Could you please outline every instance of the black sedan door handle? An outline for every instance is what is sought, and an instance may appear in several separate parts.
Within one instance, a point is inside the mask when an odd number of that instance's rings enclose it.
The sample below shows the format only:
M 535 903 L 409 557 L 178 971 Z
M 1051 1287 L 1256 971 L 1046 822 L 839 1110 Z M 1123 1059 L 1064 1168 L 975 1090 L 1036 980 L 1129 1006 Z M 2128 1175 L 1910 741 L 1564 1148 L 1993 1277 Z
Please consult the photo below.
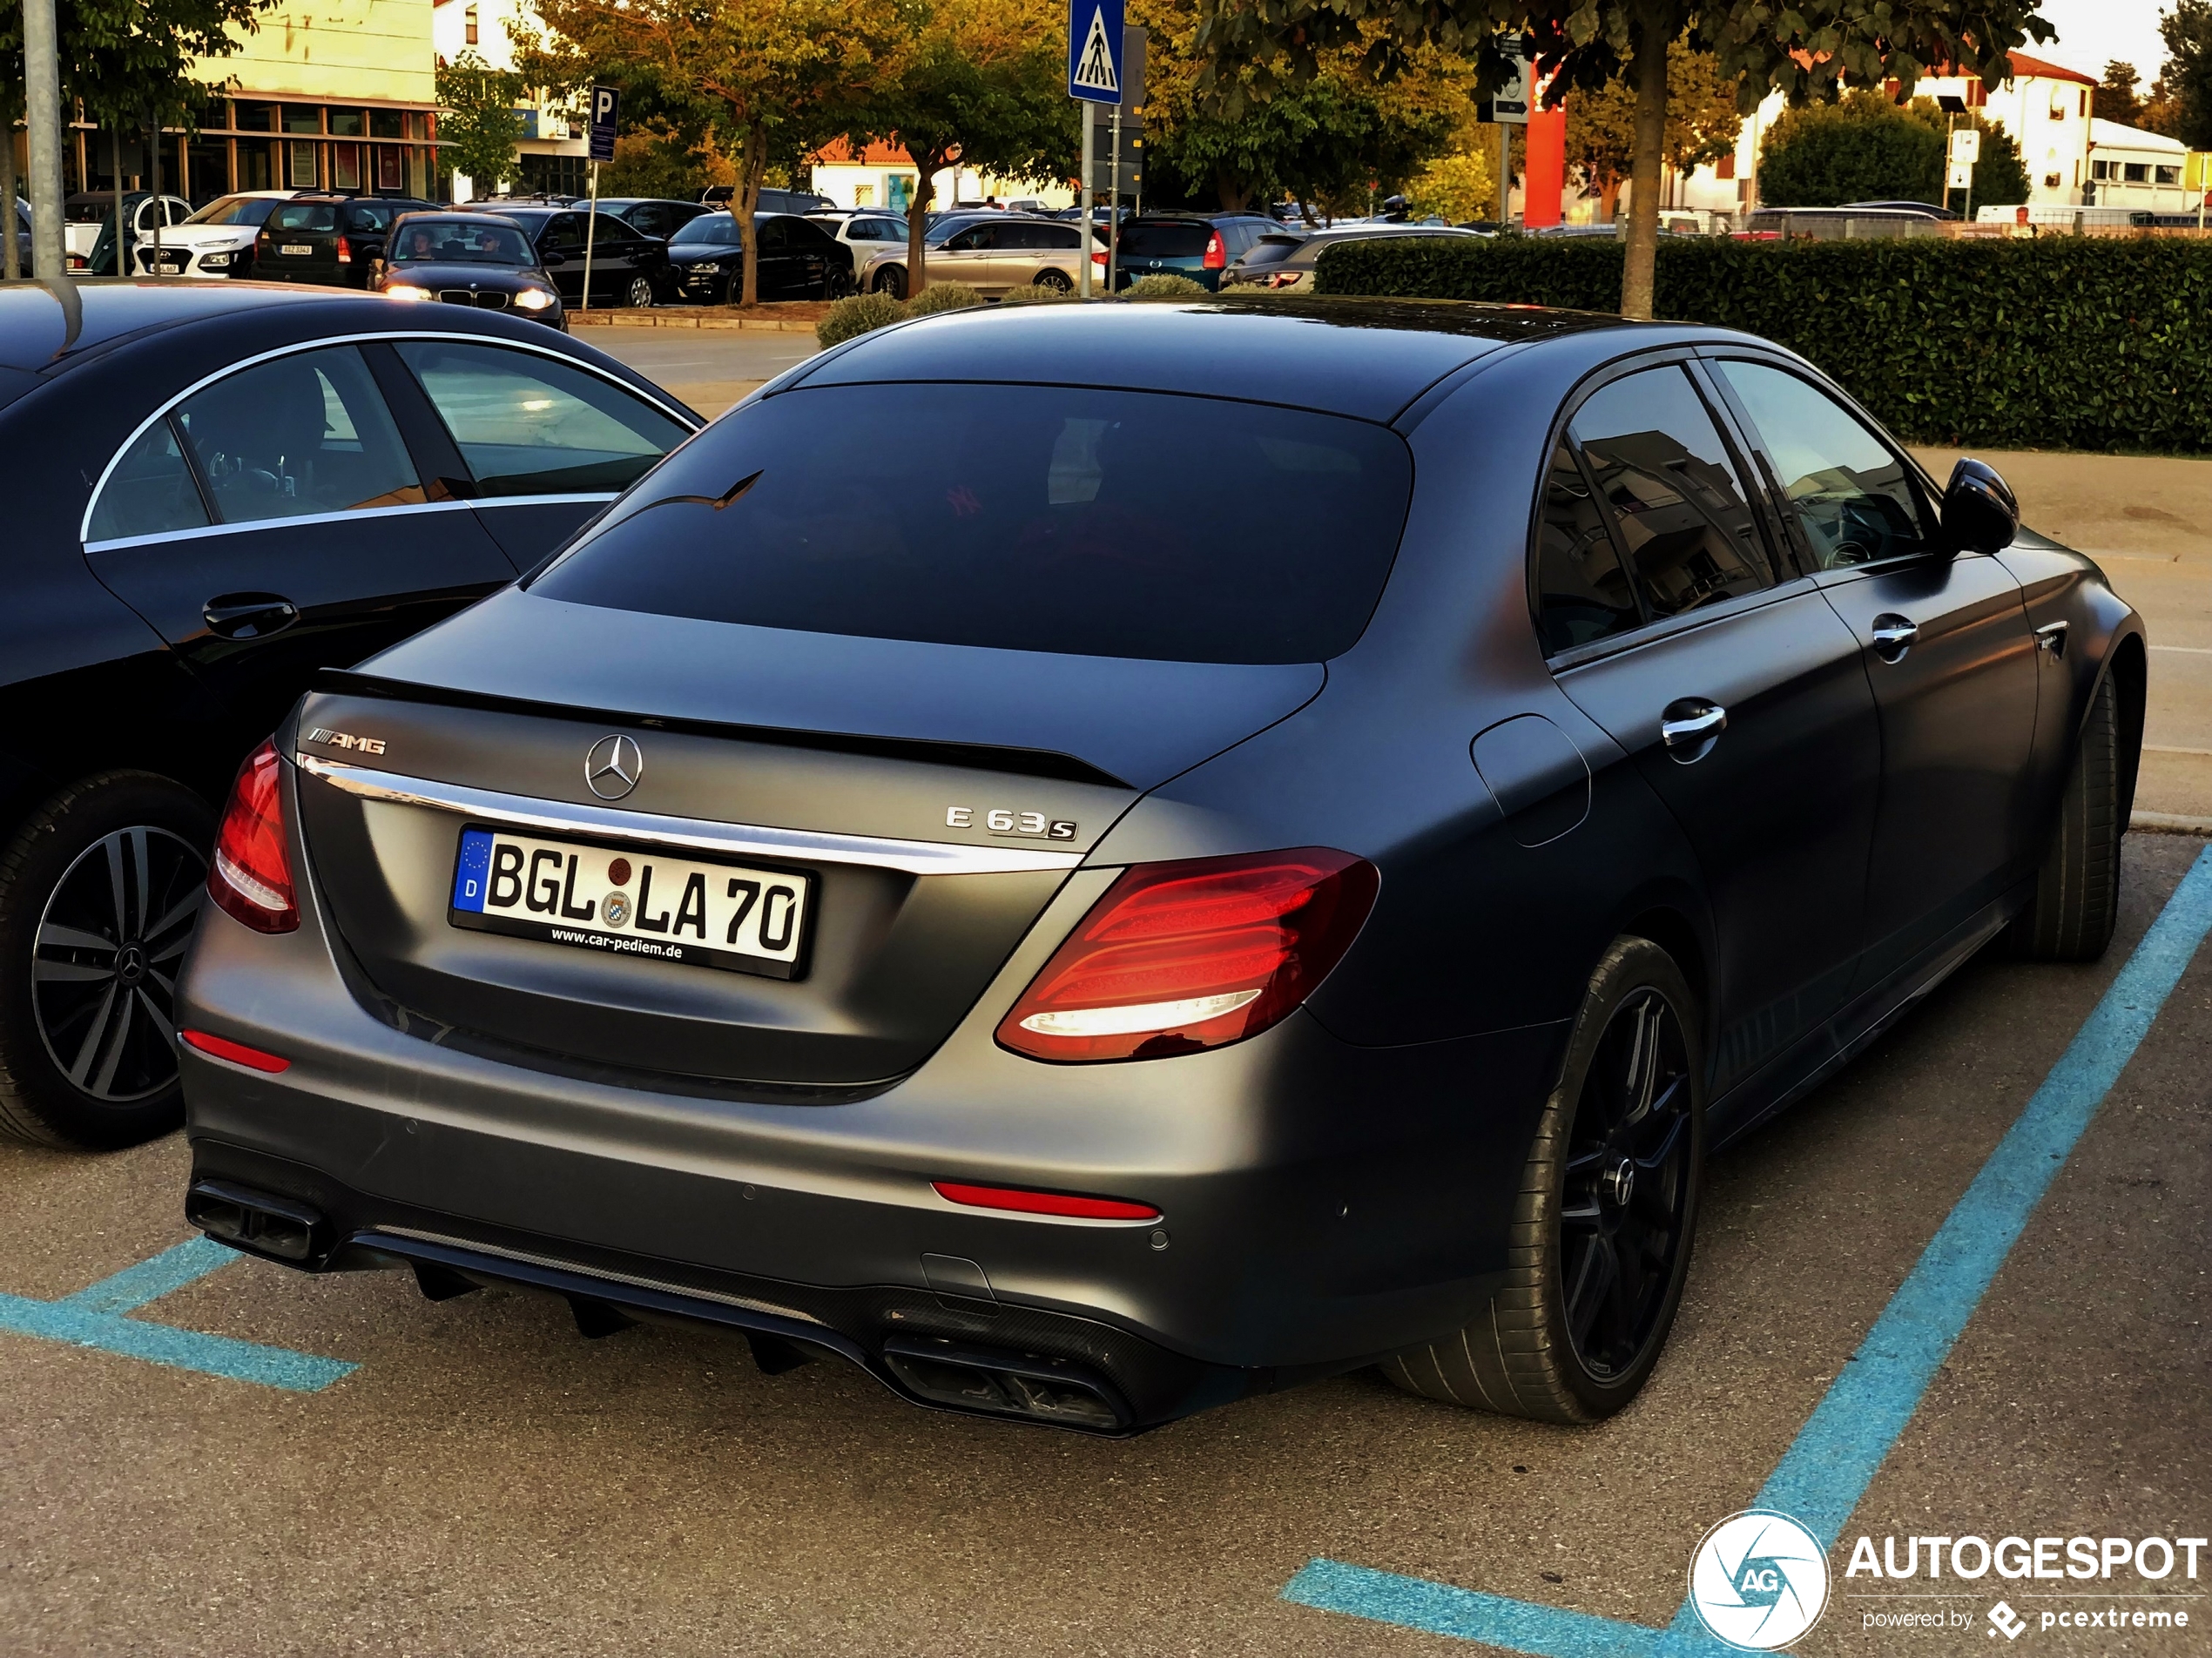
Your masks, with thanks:
M 1685 698 L 1670 704 L 1662 714 L 1661 739 L 1673 758 L 1685 765 L 1704 758 L 1728 724 L 1727 710 L 1723 706 L 1704 698 Z
M 236 593 L 212 597 L 203 605 L 203 617 L 210 631 L 224 638 L 246 640 L 266 637 L 289 628 L 300 619 L 300 611 L 287 598 L 268 593 Z
M 1877 651 L 1885 662 L 1895 664 L 1901 661 L 1911 646 L 1917 641 L 1919 631 L 1917 624 L 1909 618 L 1897 613 L 1885 613 L 1875 617 L 1871 628 L 1872 642 Z

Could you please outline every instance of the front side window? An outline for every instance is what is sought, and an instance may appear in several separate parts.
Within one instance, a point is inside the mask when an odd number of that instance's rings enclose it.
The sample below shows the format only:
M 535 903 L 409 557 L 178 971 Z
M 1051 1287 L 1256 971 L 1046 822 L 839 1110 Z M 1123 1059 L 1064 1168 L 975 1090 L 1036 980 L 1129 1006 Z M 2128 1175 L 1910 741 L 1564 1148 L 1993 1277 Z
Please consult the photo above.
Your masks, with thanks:
M 595 375 L 565 363 L 533 354 L 469 343 L 409 340 L 395 347 L 428 393 L 485 496 L 613 492 L 625 487 L 690 434 L 671 416 Z
M 1556 445 L 1546 481 L 1535 568 L 1537 621 L 1545 654 L 1551 656 L 1629 630 L 1642 623 L 1640 610 L 1593 489 L 1568 443 Z
M 119 538 L 151 536 L 202 527 L 209 522 L 206 511 L 166 416 L 145 431 L 130 447 L 109 476 L 90 521 L 88 540 L 94 543 Z
M 1770 460 L 1816 567 L 1825 570 L 1926 552 L 1932 541 L 1925 506 L 1905 462 L 1846 409 L 1811 383 L 1784 370 L 1748 361 L 1723 361 L 1716 366 L 1743 406 Z
M 540 246 L 563 251 L 581 250 L 584 245 L 585 231 L 582 218 L 573 213 L 565 213 L 555 216 L 540 239 Z
M 1683 369 L 1671 365 L 1630 374 L 1600 388 L 1576 412 L 1571 424 L 1643 596 L 1655 617 L 1664 618 L 1760 590 L 1771 583 L 1750 507 L 1721 434 Z
M 237 523 L 418 503 L 425 499 L 418 475 L 363 359 L 353 347 L 339 347 L 286 356 L 245 370 L 187 399 L 174 414 L 220 522 Z
M 1197 397 L 1047 386 L 871 384 L 798 390 L 732 413 L 671 460 L 611 518 L 532 584 L 543 596 L 606 608 L 824 633 L 1064 654 L 1217 663 L 1312 663 L 1348 650 L 1367 624 L 1394 559 L 1412 488 L 1411 455 L 1387 428 L 1335 415 Z M 1253 523 L 1252 500 L 1296 500 L 1298 510 L 1261 528 Z

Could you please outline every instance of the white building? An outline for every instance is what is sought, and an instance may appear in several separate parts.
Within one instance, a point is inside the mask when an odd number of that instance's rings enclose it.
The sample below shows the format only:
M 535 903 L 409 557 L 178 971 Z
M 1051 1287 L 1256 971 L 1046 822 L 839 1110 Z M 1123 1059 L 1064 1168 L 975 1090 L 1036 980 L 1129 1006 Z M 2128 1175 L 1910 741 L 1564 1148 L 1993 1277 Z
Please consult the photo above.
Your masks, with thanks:
M 2096 84 L 2093 77 L 2019 52 L 2011 53 L 2013 77 L 1991 91 L 1976 77 L 1939 74 L 1925 76 L 1914 86 L 1914 96 L 1952 96 L 2003 128 L 2018 143 L 2028 177 L 2032 208 L 2082 206 L 2084 188 L 2090 184 L 2091 94 Z M 1774 93 L 1744 122 L 1735 154 L 1696 170 L 1684 179 L 1672 179 L 1669 205 L 1741 212 L 1757 205 L 1756 172 L 1760 146 L 1785 106 L 1780 93 Z
M 882 209 L 903 214 L 914 193 L 920 170 L 902 146 L 872 142 L 857 157 L 841 139 L 811 158 L 811 188 L 843 207 Z M 1049 210 L 1074 206 L 1075 195 L 1067 181 L 1040 182 L 1003 179 L 995 174 L 955 166 L 940 170 L 934 177 L 933 209 L 948 209 L 961 202 L 1034 202 Z
M 518 145 L 520 177 L 501 192 L 583 195 L 588 188 L 588 133 L 581 120 L 571 121 L 569 111 L 529 100 L 516 106 L 523 119 L 523 136 Z M 509 27 L 523 10 L 524 0 L 433 0 L 432 38 L 438 64 L 448 65 L 466 51 L 473 51 L 495 71 L 511 71 L 516 66 Z M 453 177 L 453 199 L 466 202 L 481 194 L 466 174 Z
M 2089 158 L 2089 185 L 2095 206 L 2172 213 L 2196 212 L 2199 193 L 2190 186 L 2199 169 L 2192 168 L 2189 151 L 2180 140 L 2101 119 L 2093 119 Z

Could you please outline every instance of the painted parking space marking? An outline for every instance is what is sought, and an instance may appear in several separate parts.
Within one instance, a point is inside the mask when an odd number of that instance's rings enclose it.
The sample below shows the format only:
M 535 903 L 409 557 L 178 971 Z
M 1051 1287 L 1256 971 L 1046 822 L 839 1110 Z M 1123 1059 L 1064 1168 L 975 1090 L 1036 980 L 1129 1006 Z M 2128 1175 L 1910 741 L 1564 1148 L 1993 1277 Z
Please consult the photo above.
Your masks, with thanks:
M 2039 1204 L 2212 927 L 2212 846 L 2195 860 L 2085 1023 L 1991 1155 L 1750 1506 L 1793 1515 L 1831 1547 Z M 1282 1597 L 1303 1605 L 1548 1658 L 1676 1658 L 1735 1651 L 1709 1635 L 1686 1601 L 1664 1630 L 1319 1559 L 1292 1578 Z
M 319 1392 L 358 1368 L 352 1363 L 198 1331 L 125 1316 L 242 1257 L 238 1253 L 205 1238 L 192 1238 L 63 1299 L 51 1302 L 0 1294 L 0 1331 L 91 1348 L 168 1366 L 293 1392 Z

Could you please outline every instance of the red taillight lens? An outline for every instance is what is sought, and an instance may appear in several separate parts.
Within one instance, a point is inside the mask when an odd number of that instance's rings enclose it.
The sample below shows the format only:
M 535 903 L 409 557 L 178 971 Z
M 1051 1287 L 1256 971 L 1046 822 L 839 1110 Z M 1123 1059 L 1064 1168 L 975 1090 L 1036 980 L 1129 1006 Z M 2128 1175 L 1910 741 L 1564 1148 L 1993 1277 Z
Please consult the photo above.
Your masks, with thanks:
M 1202 260 L 1203 268 L 1209 270 L 1220 270 L 1226 267 L 1225 246 L 1218 231 L 1211 233 Z
M 943 1182 L 932 1183 L 937 1193 L 951 1202 L 971 1207 L 1089 1219 L 1148 1220 L 1159 1218 L 1160 1211 L 1151 1205 L 1128 1201 Z
M 241 765 L 221 822 L 208 878 L 209 896 L 226 913 L 253 929 L 273 933 L 295 930 L 300 923 L 288 857 L 280 785 L 280 760 L 273 744 L 266 740 Z
M 279 1074 L 289 1068 L 290 1060 L 207 1033 L 185 1028 L 178 1034 L 185 1044 L 207 1054 L 264 1073 Z
M 353 258 L 348 239 L 342 235 L 336 239 L 336 262 L 342 265 L 352 262 Z
M 1072 1062 L 1162 1057 L 1226 1045 L 1267 1030 L 1312 994 L 1349 947 L 1372 907 L 1379 880 L 1373 866 L 1339 851 L 1309 849 L 1133 866 L 1102 896 L 1002 1021 L 996 1034 L 1000 1044 L 1030 1057 Z

